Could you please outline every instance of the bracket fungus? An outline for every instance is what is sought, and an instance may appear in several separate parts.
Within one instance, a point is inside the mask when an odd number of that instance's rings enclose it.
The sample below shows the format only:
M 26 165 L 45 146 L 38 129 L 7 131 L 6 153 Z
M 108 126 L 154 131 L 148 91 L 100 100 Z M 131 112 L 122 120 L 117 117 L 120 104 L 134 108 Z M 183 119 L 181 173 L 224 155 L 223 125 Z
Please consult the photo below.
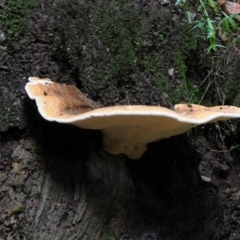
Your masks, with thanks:
M 198 105 L 182 104 L 175 105 L 174 110 L 169 109 L 157 106 L 142 106 L 138 105 L 103 107 L 99 104 L 89 99 L 79 90 L 74 86 L 56 83 L 48 79 L 41 79 L 34 77 L 30 77 L 25 89 L 30 98 L 36 100 L 37 106 L 40 113 L 45 120 L 72 124 L 81 128 L 90 129 L 97 129 L 101 130 L 103 139 L 103 146 L 106 151 L 113 154 L 125 153 L 131 159 L 139 159 L 147 149 L 147 144 L 151 142 L 183 133 L 196 126 L 210 122 L 212 122 L 240 117 L 240 108 L 229 106 L 206 107 Z

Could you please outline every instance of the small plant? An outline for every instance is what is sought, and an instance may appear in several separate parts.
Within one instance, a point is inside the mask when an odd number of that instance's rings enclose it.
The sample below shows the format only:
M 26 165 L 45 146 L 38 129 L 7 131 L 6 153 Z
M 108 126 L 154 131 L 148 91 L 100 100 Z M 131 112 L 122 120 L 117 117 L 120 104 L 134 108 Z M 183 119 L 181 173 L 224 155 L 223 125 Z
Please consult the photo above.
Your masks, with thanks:
M 235 21 L 235 20 L 237 16 L 236 14 L 231 15 L 229 16 L 223 12 L 222 13 L 224 17 L 222 18 L 220 28 L 221 26 L 221 31 L 222 33 L 226 33 L 228 41 L 229 43 L 230 38 L 230 34 L 231 30 L 237 30 L 237 25 Z
M 188 21 L 194 25 L 193 29 L 199 29 L 203 34 L 200 35 L 202 38 L 208 40 L 209 44 L 207 49 L 207 53 L 212 51 L 216 51 L 218 47 L 226 47 L 217 43 L 219 42 L 218 33 L 219 29 L 222 34 L 226 34 L 228 42 L 230 42 L 231 34 L 230 36 L 231 31 L 237 29 L 237 25 L 235 21 L 237 15 L 231 15 L 229 16 L 225 13 L 220 11 L 217 7 L 216 3 L 212 0 L 199 0 L 199 4 L 197 10 L 199 20 L 193 21 L 194 14 L 190 11 L 190 5 L 188 0 L 177 0 L 175 5 L 180 5 L 183 9 L 187 17 Z

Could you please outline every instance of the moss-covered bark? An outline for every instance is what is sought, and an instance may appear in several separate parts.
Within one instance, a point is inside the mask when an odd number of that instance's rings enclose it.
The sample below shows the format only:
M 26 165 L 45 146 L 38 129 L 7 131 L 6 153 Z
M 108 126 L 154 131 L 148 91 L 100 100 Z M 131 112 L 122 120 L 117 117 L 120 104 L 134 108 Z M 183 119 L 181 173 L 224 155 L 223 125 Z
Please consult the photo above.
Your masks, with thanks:
M 35 103 L 27 97 L 24 88 L 28 76 L 49 77 L 55 81 L 75 84 L 86 94 L 93 99 L 105 105 L 124 104 L 142 104 L 170 106 L 180 101 L 191 102 L 221 103 L 223 95 L 230 105 L 239 94 L 238 71 L 229 71 L 233 74 L 221 81 L 216 77 L 222 68 L 215 66 L 213 61 L 207 62 L 212 57 L 204 58 L 196 51 L 197 43 L 193 32 L 183 16 L 172 5 L 164 6 L 158 1 L 124 1 L 117 0 L 105 1 L 95 0 L 91 1 L 41 0 L 34 6 L 28 1 L 12 1 L 0 5 L 1 30 L 8 37 L 0 43 L 0 153 L 0 236 L 7 239 L 126 239 L 195 239 L 226 238 L 240 232 L 236 227 L 238 220 L 235 207 L 238 203 L 238 192 L 234 190 L 239 184 L 239 167 L 237 150 L 238 138 L 234 143 L 235 149 L 230 153 L 225 149 L 232 148 L 232 139 L 227 146 L 218 143 L 224 134 L 216 130 L 215 125 L 208 128 L 199 128 L 195 134 L 150 144 L 147 152 L 139 161 L 131 162 L 123 156 L 111 156 L 101 150 L 101 140 L 98 132 L 85 131 L 44 121 L 37 112 Z M 232 58 L 233 62 L 232 66 L 237 66 L 237 58 Z M 169 69 L 173 69 L 173 74 L 169 74 Z M 211 73 L 205 81 L 206 73 Z M 204 133 L 210 138 L 203 138 Z

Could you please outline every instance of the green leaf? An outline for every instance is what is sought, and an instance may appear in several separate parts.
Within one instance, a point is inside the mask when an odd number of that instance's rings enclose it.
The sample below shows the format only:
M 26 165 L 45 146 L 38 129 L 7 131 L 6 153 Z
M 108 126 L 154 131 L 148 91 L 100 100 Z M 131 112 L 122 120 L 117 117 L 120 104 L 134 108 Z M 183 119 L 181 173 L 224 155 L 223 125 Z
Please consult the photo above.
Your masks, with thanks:
M 186 11 L 186 15 L 189 23 L 192 23 L 192 15 L 190 11 Z
M 208 0 L 208 5 L 212 8 L 213 8 L 214 11 L 217 12 L 216 3 L 212 0 Z
M 230 151 L 235 149 L 239 147 L 240 145 L 235 145 L 237 146 L 232 145 L 229 150 Z
M 186 0 L 177 0 L 175 4 L 175 6 L 176 6 L 181 3 L 185 4 L 186 2 Z
M 237 25 L 233 18 L 230 17 L 229 22 L 233 30 L 236 30 L 237 29 Z
M 222 32 L 226 32 L 229 33 L 230 32 L 230 28 L 228 19 L 227 19 L 225 16 L 222 20 L 221 28 Z

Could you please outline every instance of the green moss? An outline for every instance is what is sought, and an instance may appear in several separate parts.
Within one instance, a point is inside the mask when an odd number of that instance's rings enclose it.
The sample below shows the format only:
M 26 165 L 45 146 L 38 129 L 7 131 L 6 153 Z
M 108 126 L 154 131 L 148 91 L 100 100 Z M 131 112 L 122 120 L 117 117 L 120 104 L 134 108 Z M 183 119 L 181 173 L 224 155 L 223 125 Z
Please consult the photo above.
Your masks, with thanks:
M 233 105 L 239 107 L 240 107 L 240 93 L 238 94 L 237 95 L 234 100 Z
M 105 227 L 102 234 L 99 238 L 99 240 L 116 240 L 116 238 L 109 228 L 110 227 Z
M 130 3 L 123 3 L 119 1 L 111 0 L 106 5 L 103 12 L 99 5 L 91 12 L 90 17 L 93 28 L 93 32 L 91 37 L 95 44 L 92 48 L 87 51 L 86 54 L 96 61 L 101 61 L 103 55 L 99 53 L 99 49 L 104 49 L 106 53 L 104 57 L 106 62 L 103 74 L 103 79 L 110 84 L 111 82 L 115 82 L 116 79 L 122 81 L 126 80 L 126 74 L 134 72 L 139 64 L 139 52 L 143 42 L 143 33 L 141 27 L 141 16 L 139 8 L 135 5 L 131 5 Z M 99 71 L 95 68 L 95 76 L 101 75 Z
M 238 97 L 240 93 L 240 73 L 239 71 L 240 57 L 236 55 L 234 58 L 230 58 L 229 61 L 232 67 L 231 71 L 232 71 L 230 76 L 225 83 L 225 84 L 218 86 L 220 89 L 224 97 L 226 104 L 233 104 L 235 101 L 235 104 L 239 104 L 239 97 Z M 222 63 L 225 64 L 225 63 L 226 62 Z
M 186 80 L 186 74 L 187 68 L 185 60 L 187 58 L 183 55 L 185 54 L 180 50 L 182 49 L 177 49 L 176 51 L 175 49 L 174 56 L 174 65 L 176 69 L 177 74 L 182 80 Z
M 236 75 L 235 74 L 236 78 L 234 79 L 229 79 L 224 86 L 223 90 L 225 97 L 226 101 L 230 104 L 234 102 L 238 95 L 239 93 L 240 95 L 240 84 L 239 77 L 238 79 Z
M 8 0 L 7 2 L 2 5 L 0 5 L 0 29 L 7 32 L 9 38 L 15 38 L 21 30 L 24 22 L 24 18 L 27 12 L 33 7 L 37 5 L 37 1 L 35 0 Z
M 157 74 L 162 63 L 162 51 L 157 52 L 156 48 L 163 48 L 166 42 L 163 35 L 158 32 L 145 32 L 144 25 L 144 20 L 142 10 L 138 5 L 123 1 L 111 0 L 103 7 L 96 5 L 94 9 L 91 11 L 90 18 L 92 29 L 91 39 L 95 42 L 94 46 L 85 50 L 85 56 L 97 63 L 104 61 L 104 69 L 94 68 L 92 75 L 93 78 L 100 78 L 104 79 L 106 85 L 116 84 L 120 86 L 126 83 L 135 83 L 138 81 L 133 73 L 140 72 L 144 72 L 147 76 L 151 75 L 158 78 Z M 104 55 L 101 50 L 106 50 Z M 152 46 L 149 47 L 149 41 Z
M 15 215 L 18 214 L 26 212 L 25 211 L 25 206 L 20 205 L 22 206 L 17 206 L 16 208 L 12 210 L 11 215 Z
M 101 98 L 101 102 L 105 105 L 111 105 L 117 102 L 127 103 L 126 96 L 130 96 L 129 104 L 162 104 L 170 101 L 174 103 L 181 101 L 185 101 L 192 96 L 191 91 L 193 90 L 195 96 L 197 91 L 192 83 L 187 83 L 187 62 L 192 50 L 196 48 L 196 42 L 192 32 L 188 29 L 187 24 L 179 24 L 180 20 L 175 22 L 169 9 L 145 7 L 132 1 L 122 0 L 118 0 L 102 1 L 98 0 L 80 6 L 78 3 L 66 1 L 64 4 L 64 13 L 72 16 L 74 23 L 74 28 L 69 27 L 69 23 L 63 16 L 60 20 L 57 14 L 56 29 L 61 29 L 61 35 L 56 53 L 53 58 L 63 62 L 61 70 L 67 72 L 72 71 L 72 75 L 66 78 L 73 79 L 81 85 L 82 90 L 88 92 L 93 98 L 97 99 Z M 169 67 L 173 67 L 175 70 L 172 79 L 168 74 Z M 161 95 L 163 93 L 169 94 L 169 101 L 163 101 Z M 56 0 L 56 2 L 61 2 L 60 6 L 63 6 L 64 1 Z M 156 98 L 151 97 L 152 92 L 156 94 Z M 75 43 L 76 39 L 79 44 L 77 48 Z M 63 23 L 59 26 L 59 22 Z M 73 31 L 75 36 L 72 36 Z
M 201 92 L 196 88 L 189 82 L 186 79 L 181 85 L 170 92 L 171 100 L 173 104 L 176 104 L 182 102 L 186 102 L 200 104 L 201 99 L 204 93 Z
M 187 61 L 190 54 L 192 50 L 196 49 L 196 40 L 193 35 L 193 33 L 189 30 L 187 26 L 183 30 L 182 28 L 183 34 L 179 34 L 179 35 L 176 39 L 176 46 L 174 50 L 173 48 L 173 63 L 175 71 L 175 77 L 180 84 L 176 86 L 172 86 L 171 90 L 169 93 L 171 101 L 174 104 L 181 102 L 188 102 L 197 103 L 200 101 L 202 94 L 195 86 L 188 81 L 187 76 Z
M 169 95 L 170 95 L 171 102 L 174 104 L 182 102 L 183 100 L 184 99 L 189 97 L 188 94 L 186 86 L 183 84 L 181 85 L 180 86 L 176 88 L 171 91 L 170 91 Z
M 96 64 L 91 77 L 95 79 L 104 79 L 105 82 L 103 88 L 113 85 L 121 86 L 130 84 L 137 85 L 139 75 L 134 73 L 140 73 L 144 75 L 146 79 L 153 79 L 157 86 L 160 93 L 167 92 L 170 97 L 170 101 L 173 103 L 189 100 L 191 97 L 193 102 L 197 102 L 200 98 L 201 94 L 191 83 L 187 82 L 187 61 L 192 50 L 196 48 L 196 41 L 194 36 L 189 27 L 185 25 L 178 25 L 176 35 L 172 42 L 172 28 L 177 28 L 168 24 L 171 19 L 171 15 L 169 11 L 157 12 L 151 12 L 152 17 L 146 17 L 142 9 L 137 5 L 122 1 L 115 0 L 111 0 L 103 9 L 98 6 L 91 12 L 90 17 L 91 24 L 93 30 L 91 36 L 93 41 L 95 41 L 95 45 L 85 50 L 85 56 L 97 63 Z M 166 73 L 166 70 L 172 64 L 175 70 L 174 82 Z M 105 61 L 104 69 L 100 69 L 96 66 L 102 61 Z M 105 49 L 106 51 L 104 56 L 98 48 Z

